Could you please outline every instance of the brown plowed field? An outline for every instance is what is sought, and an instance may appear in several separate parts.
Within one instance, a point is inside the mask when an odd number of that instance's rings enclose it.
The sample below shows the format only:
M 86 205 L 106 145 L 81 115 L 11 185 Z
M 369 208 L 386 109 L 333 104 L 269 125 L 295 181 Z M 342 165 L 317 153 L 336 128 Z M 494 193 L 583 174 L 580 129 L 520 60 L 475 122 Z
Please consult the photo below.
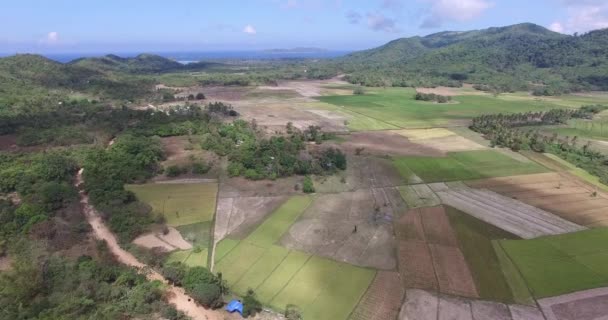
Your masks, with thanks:
M 395 222 L 395 229 L 396 235 L 399 240 L 398 247 L 399 269 L 405 288 L 415 288 L 437 290 L 443 293 L 472 297 L 478 297 L 478 295 L 474 281 L 458 242 L 457 238 L 443 207 L 412 209 Z
M 347 136 L 347 140 L 340 145 L 345 152 L 354 153 L 358 148 L 362 148 L 361 154 L 384 155 L 420 156 L 442 156 L 443 153 L 433 148 L 417 143 L 411 141 L 406 137 L 391 131 L 372 131 L 370 132 L 354 132 Z
M 399 270 L 405 287 L 410 288 L 417 288 L 433 290 L 438 290 L 438 285 L 434 270 L 433 263 L 428 244 L 423 241 L 401 241 L 399 244 Z
M 405 291 L 401 284 L 398 272 L 379 271 L 357 307 L 349 319 L 354 320 L 389 320 L 396 319 L 399 312 Z
M 554 173 L 537 174 L 488 179 L 467 182 L 471 187 L 487 189 L 555 214 L 578 224 L 590 227 L 597 227 L 608 226 L 608 194 L 596 189 L 568 174 Z
M 421 208 L 420 213 L 422 223 L 426 237 L 428 243 L 438 244 L 447 246 L 458 247 L 458 242 L 455 234 L 445 213 L 444 207 L 433 207 L 431 208 Z
M 463 254 L 458 247 L 454 247 L 439 245 L 430 245 L 433 262 L 439 285 L 440 292 L 448 294 L 470 297 L 474 298 L 478 296 L 474 281 Z

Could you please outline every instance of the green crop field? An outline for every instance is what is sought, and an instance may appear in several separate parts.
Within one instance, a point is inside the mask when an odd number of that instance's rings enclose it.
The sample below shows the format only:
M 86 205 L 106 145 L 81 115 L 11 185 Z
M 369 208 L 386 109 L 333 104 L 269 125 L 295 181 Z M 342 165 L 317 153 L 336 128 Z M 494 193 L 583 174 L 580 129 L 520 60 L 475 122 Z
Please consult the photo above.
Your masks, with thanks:
M 402 174 L 407 174 L 406 178 L 411 176 L 411 171 L 427 183 L 445 181 L 467 180 L 484 178 L 537 173 L 545 172 L 548 170 L 537 163 L 529 162 L 522 162 L 514 159 L 502 153 L 491 150 L 484 150 L 480 151 L 475 151 L 457 152 L 449 153 L 447 157 L 398 157 L 394 159 L 394 164 Z
M 212 220 L 215 211 L 217 188 L 217 184 L 211 183 L 201 183 L 197 184 L 157 184 L 127 185 L 126 189 L 135 193 L 138 199 L 150 205 L 154 213 L 164 215 L 168 225 L 173 226 L 177 226 L 188 225 Z
M 208 258 L 208 249 L 203 249 L 197 252 L 193 249 L 189 250 L 184 250 L 172 252 L 169 256 L 167 260 L 168 263 L 173 262 L 181 262 L 185 264 L 190 267 L 197 267 L 195 266 L 207 267 L 208 263 L 207 264 Z
M 187 225 L 177 226 L 176 228 L 185 240 L 191 243 L 195 246 L 205 247 L 209 247 L 211 226 L 212 221 L 206 221 Z
M 265 304 L 277 310 L 284 310 L 287 304 L 294 304 L 302 309 L 306 317 L 322 320 L 346 319 L 368 287 L 376 271 L 345 264 L 280 247 L 276 244 L 313 200 L 310 196 L 293 196 L 276 210 L 246 238 L 240 241 L 225 239 L 218 244 L 216 255 L 216 271 L 221 272 L 236 293 L 243 294 L 250 288 L 255 290 L 260 300 Z
M 457 234 L 464 255 L 467 260 L 475 281 L 477 289 L 481 298 L 496 301 L 511 303 L 516 301 L 510 287 L 504 274 L 499 260 L 492 244 L 492 240 L 503 239 L 517 239 L 517 237 L 503 230 L 475 218 L 456 209 L 450 207 L 446 207 L 446 211 Z
M 444 126 L 455 120 L 465 120 L 482 114 L 511 113 L 548 109 L 558 107 L 552 102 L 532 99 L 522 100 L 513 99 L 507 100 L 485 95 L 463 96 L 457 96 L 454 103 L 440 104 L 414 100 L 415 90 L 411 88 L 376 88 L 364 95 L 328 96 L 318 97 L 319 100 L 394 126 L 402 128 L 431 127 Z
M 608 285 L 608 247 L 604 244 L 608 243 L 608 228 L 599 228 L 580 232 L 539 238 L 528 240 L 509 240 L 499 241 L 500 245 L 519 270 L 535 297 L 539 298 L 553 296 Z

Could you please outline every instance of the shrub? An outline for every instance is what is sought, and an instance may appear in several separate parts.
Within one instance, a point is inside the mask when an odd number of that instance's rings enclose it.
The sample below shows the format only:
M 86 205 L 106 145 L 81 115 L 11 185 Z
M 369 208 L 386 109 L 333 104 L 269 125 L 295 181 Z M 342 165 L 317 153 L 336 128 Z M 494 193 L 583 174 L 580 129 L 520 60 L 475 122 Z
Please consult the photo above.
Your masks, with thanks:
M 203 93 L 199 93 L 196 95 L 196 99 L 199 100 L 201 100 L 206 99 L 205 95 Z
M 185 171 L 184 169 L 176 165 L 174 165 L 167 167 L 165 170 L 166 175 L 169 177 L 175 177 L 180 175 L 184 173 Z
M 362 87 L 358 87 L 354 89 L 353 92 L 354 95 L 364 95 L 365 93 L 365 92 Z
M 197 174 L 204 174 L 210 171 L 210 167 L 207 163 L 201 162 L 196 162 L 192 164 L 192 173 Z
M 312 179 L 308 176 L 307 175 L 304 179 L 302 188 L 304 193 L 314 193 L 315 191 L 314 185 Z
M 262 306 L 261 302 L 258 301 L 254 291 L 251 289 L 249 289 L 246 296 L 244 297 L 243 302 L 243 316 L 245 317 L 254 316 L 258 313 L 262 311 Z
M 199 303 L 206 307 L 215 308 L 221 307 L 223 303 L 221 295 L 221 289 L 219 285 L 214 283 L 197 283 L 193 288 L 189 290 L 190 295 Z
M 184 278 L 186 274 L 186 265 L 180 262 L 173 262 L 164 266 L 161 271 L 164 277 L 171 283 L 177 286 L 182 286 Z
M 285 312 L 284 316 L 285 315 L 286 320 L 302 320 L 303 318 L 299 309 L 297 306 L 290 304 L 286 306 Z

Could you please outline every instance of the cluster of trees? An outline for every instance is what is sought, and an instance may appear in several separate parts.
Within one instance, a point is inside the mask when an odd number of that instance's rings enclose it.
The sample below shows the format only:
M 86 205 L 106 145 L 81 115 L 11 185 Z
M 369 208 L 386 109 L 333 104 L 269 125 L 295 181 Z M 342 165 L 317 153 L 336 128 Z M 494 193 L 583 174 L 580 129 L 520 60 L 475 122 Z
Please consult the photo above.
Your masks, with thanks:
M 239 115 L 238 113 L 231 105 L 220 102 L 214 102 L 210 103 L 205 106 L 205 110 L 213 114 L 217 114 L 225 116 L 235 117 Z
M 449 96 L 445 96 L 437 94 L 431 93 L 425 93 L 417 92 L 415 95 L 415 100 L 426 101 L 431 101 L 439 103 L 446 103 L 451 101 L 453 97 Z
M 510 148 L 516 151 L 521 150 L 532 150 L 538 152 L 547 152 L 555 154 L 568 161 L 599 177 L 602 183 L 608 184 L 608 157 L 591 149 L 589 143 L 581 146 L 577 137 L 559 137 L 556 133 L 551 136 L 543 135 L 538 131 L 517 129 L 518 127 L 528 126 L 565 123 L 570 118 L 590 118 L 594 114 L 608 108 L 603 106 L 585 106 L 578 110 L 564 110 L 556 109 L 545 112 L 512 114 L 513 115 L 485 115 L 473 119 L 472 130 L 482 133 L 491 140 L 492 146 L 497 146 Z
M 224 304 L 223 296 L 229 293 L 229 289 L 225 280 L 222 279 L 222 273 L 214 274 L 204 267 L 190 267 L 180 262 L 172 262 L 163 266 L 161 270 L 164 277 L 173 284 L 184 288 L 188 294 L 194 298 L 199 303 L 205 307 L 210 308 L 221 308 Z M 262 305 L 256 297 L 254 291 L 250 289 L 243 299 L 243 317 L 253 316 L 262 311 Z
M 169 166 L 164 169 L 165 174 L 169 177 L 174 177 L 185 174 L 190 174 L 202 175 L 207 173 L 212 168 L 209 164 L 202 161 L 197 161 L 191 163 L 187 165 L 173 165 Z
M 104 248 L 104 242 L 98 245 L 102 259 L 96 260 L 86 255 L 73 260 L 49 253 L 47 248 L 26 244 L 19 242 L 18 254 L 11 255 L 14 259 L 11 270 L 0 272 L 0 319 L 72 319 L 76 320 L 95 319 L 112 319 L 147 318 L 152 315 L 172 320 L 184 320 L 188 317 L 171 306 L 164 302 L 164 290 L 161 282 L 148 282 L 144 275 L 137 273 L 134 269 L 113 264 L 111 255 Z
M 128 242 L 145 230 L 149 224 L 153 222 L 149 207 L 137 201 L 133 193 L 124 189 L 124 184 L 143 181 L 151 177 L 160 170 L 159 161 L 163 159 L 163 151 L 157 138 L 131 135 L 122 135 L 116 139 L 114 144 L 106 149 L 101 148 L 90 151 L 84 162 L 84 186 L 90 198 L 91 202 L 108 222 L 111 230 L 117 234 L 120 240 Z
M 276 136 L 269 138 L 259 138 L 255 122 L 251 123 L 241 120 L 237 120 L 230 124 L 224 124 L 204 136 L 203 148 L 213 151 L 222 156 L 227 156 L 230 161 L 227 172 L 232 176 L 243 176 L 251 180 L 268 179 L 274 179 L 293 175 L 322 174 L 346 169 L 346 156 L 339 150 L 331 148 L 311 154 L 306 151 L 306 142 L 320 139 L 323 135 L 317 127 L 312 127 L 303 132 L 288 125 L 287 131 L 292 132 L 285 136 Z

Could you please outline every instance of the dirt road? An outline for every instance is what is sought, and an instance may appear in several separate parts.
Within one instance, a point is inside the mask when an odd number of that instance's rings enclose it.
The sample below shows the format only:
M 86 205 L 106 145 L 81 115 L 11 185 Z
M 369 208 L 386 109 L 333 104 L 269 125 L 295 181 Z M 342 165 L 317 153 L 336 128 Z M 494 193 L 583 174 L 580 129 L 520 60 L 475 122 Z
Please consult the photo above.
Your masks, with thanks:
M 119 262 L 129 266 L 137 268 L 146 273 L 148 280 L 160 280 L 168 286 L 168 302 L 175 306 L 176 309 L 183 312 L 195 320 L 220 320 L 225 319 L 220 312 L 206 309 L 196 304 L 193 299 L 186 294 L 183 288 L 176 287 L 168 284 L 167 280 L 160 274 L 139 261 L 131 254 L 120 247 L 115 236 L 106 226 L 93 206 L 89 204 L 89 196 L 82 190 L 80 190 L 80 201 L 83 205 L 83 209 L 86 219 L 93 229 L 95 237 L 101 240 L 105 240 L 111 252 L 115 255 Z M 76 183 L 77 188 L 83 181 L 82 174 L 84 173 L 82 168 L 78 173 Z

